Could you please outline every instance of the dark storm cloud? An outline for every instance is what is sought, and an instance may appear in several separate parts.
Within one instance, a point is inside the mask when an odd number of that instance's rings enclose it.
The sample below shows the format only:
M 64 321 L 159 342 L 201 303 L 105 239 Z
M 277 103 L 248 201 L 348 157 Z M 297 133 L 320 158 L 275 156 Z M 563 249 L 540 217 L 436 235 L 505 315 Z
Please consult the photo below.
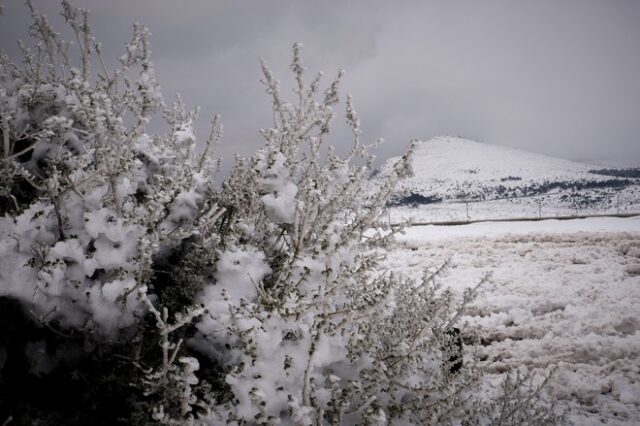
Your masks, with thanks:
M 362 120 L 365 139 L 371 141 L 383 136 L 387 142 L 378 152 L 379 158 L 400 153 L 411 138 L 427 139 L 438 134 L 451 134 L 573 159 L 605 158 L 640 158 L 640 2 L 634 0 L 456 1 L 260 1 L 78 0 L 75 4 L 92 9 L 95 33 L 115 59 L 130 34 L 131 23 L 138 20 L 151 28 L 155 68 L 167 98 L 179 91 L 188 105 L 200 105 L 203 124 L 211 114 L 221 113 L 225 126 L 224 157 L 252 152 L 261 142 L 256 129 L 270 125 L 269 101 L 259 83 L 258 57 L 265 57 L 285 84 L 291 44 L 295 41 L 305 42 L 304 57 L 310 71 L 324 69 L 327 82 L 339 67 L 347 70 L 342 90 L 352 93 Z M 14 39 L 25 35 L 26 9 L 17 1 L 10 1 L 0 22 L 0 47 L 15 55 Z M 35 2 L 51 18 L 57 13 L 56 1 Z M 346 133 L 340 131 L 333 143 L 346 145 Z

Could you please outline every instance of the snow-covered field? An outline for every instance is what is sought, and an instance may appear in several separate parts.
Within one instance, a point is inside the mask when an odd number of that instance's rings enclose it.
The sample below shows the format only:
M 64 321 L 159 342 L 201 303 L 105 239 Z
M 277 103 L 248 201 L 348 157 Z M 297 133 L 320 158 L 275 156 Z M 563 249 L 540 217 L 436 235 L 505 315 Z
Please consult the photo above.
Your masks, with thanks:
M 466 342 L 474 341 L 490 383 L 512 367 L 522 366 L 541 374 L 555 369 L 549 388 L 551 396 L 569 409 L 569 417 L 578 425 L 638 425 L 640 419 L 640 217 L 622 219 L 606 218 L 560 221 L 486 223 L 458 226 L 430 226 L 409 228 L 404 236 L 400 236 L 401 247 L 389 255 L 388 266 L 418 278 L 426 268 L 435 268 L 451 257 L 451 266 L 441 274 L 443 285 L 449 285 L 457 292 L 475 284 L 488 272 L 492 276 L 483 286 L 476 301 L 468 310 L 463 320 L 469 324 L 464 328 Z
M 616 193 L 612 191 L 582 191 L 576 193 L 586 196 L 593 196 L 597 193 L 600 199 L 588 206 L 573 206 L 562 198 L 567 192 L 559 192 L 533 197 L 526 197 L 510 199 L 486 200 L 468 203 L 460 202 L 443 202 L 413 207 L 409 206 L 397 206 L 389 209 L 384 218 L 396 224 L 404 222 L 419 223 L 476 220 L 494 220 L 516 218 L 558 217 L 590 215 L 640 213 L 640 186 L 631 186 Z

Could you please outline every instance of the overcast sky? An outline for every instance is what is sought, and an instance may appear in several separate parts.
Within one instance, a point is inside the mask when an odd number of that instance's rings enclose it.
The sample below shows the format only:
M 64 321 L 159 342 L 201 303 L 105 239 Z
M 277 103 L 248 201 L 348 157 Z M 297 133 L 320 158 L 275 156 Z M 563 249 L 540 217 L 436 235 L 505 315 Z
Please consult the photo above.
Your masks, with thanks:
M 189 106 L 201 105 L 201 132 L 213 113 L 221 113 L 225 127 L 222 155 L 228 160 L 236 153 L 249 154 L 262 142 L 256 129 L 270 126 L 270 102 L 259 82 L 258 57 L 265 57 L 284 84 L 289 77 L 287 70 L 293 41 L 304 42 L 303 56 L 309 71 L 324 70 L 328 81 L 340 67 L 347 71 L 341 93 L 351 92 L 361 119 L 365 141 L 383 137 L 387 142 L 377 153 L 380 159 L 400 154 L 412 137 L 425 140 L 444 133 L 571 159 L 620 158 L 640 161 L 640 1 L 636 0 L 347 1 L 147 0 L 75 0 L 76 5 L 91 8 L 94 32 L 103 43 L 108 57 L 117 58 L 131 33 L 131 24 L 136 20 L 150 27 L 156 74 L 169 101 L 179 91 Z M 0 47 L 15 55 L 15 38 L 24 37 L 26 10 L 19 0 L 8 0 L 0 24 Z M 55 0 L 34 1 L 51 18 L 59 12 Z M 348 144 L 339 126 L 335 145 Z

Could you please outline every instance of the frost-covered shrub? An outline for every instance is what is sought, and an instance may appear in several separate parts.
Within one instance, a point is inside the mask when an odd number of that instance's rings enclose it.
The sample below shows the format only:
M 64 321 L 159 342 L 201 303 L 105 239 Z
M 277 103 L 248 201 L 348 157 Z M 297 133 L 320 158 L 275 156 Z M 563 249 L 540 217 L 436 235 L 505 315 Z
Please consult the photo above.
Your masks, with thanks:
M 419 285 L 403 282 L 376 267 L 388 238 L 372 229 L 387 231 L 377 220 L 392 193 L 396 181 L 408 173 L 409 152 L 396 166 L 390 177 L 375 190 L 368 190 L 365 177 L 370 174 L 372 158 L 360 141 L 359 122 L 349 97 L 346 103 L 346 119 L 353 131 L 354 143 L 346 158 L 339 158 L 330 147 L 324 155 L 322 150 L 338 98 L 338 84 L 341 72 L 318 99 L 320 75 L 305 85 L 298 44 L 294 46 L 292 69 L 297 85 L 295 102 L 286 103 L 267 65 L 262 65 L 265 85 L 274 107 L 274 126 L 261 131 L 267 143 L 252 159 L 238 161 L 223 188 L 220 203 L 234 213 L 225 242 L 226 252 L 219 255 L 214 281 L 204 287 L 199 299 L 208 311 L 197 325 L 199 333 L 191 342 L 231 368 L 227 379 L 234 396 L 227 404 L 215 407 L 216 421 L 271 423 L 277 419 L 295 424 L 383 422 L 395 418 L 421 423 L 451 418 L 464 412 L 457 394 L 474 380 L 473 374 L 452 375 L 446 364 L 447 330 L 456 319 L 448 297 L 435 291 L 428 280 Z
M 83 58 L 81 71 L 68 64 L 65 44 L 50 28 L 45 18 L 32 8 L 32 32 L 39 43 L 24 51 L 26 66 L 18 67 L 5 60 L 2 65 L 1 128 L 4 142 L 3 169 L 7 171 L 2 191 L 12 214 L 5 219 L 3 249 L 16 265 L 28 263 L 31 268 L 15 268 L 6 277 L 10 285 L 0 291 L 30 304 L 38 316 L 61 320 L 62 325 L 92 329 L 109 336 L 132 325 L 145 309 L 138 295 L 146 292 L 154 255 L 190 236 L 196 223 L 196 215 L 210 204 L 204 195 L 214 187 L 209 176 L 211 163 L 194 155 L 195 139 L 192 127 L 194 113 L 186 112 L 180 101 L 164 111 L 172 130 L 168 135 L 151 137 L 144 132 L 146 121 L 164 106 L 150 63 L 146 29 L 138 24 L 117 71 L 101 73 L 94 84 L 89 84 L 89 54 L 99 52 L 99 45 L 93 41 L 86 20 L 86 13 L 64 2 L 64 15 L 78 35 Z M 18 199 L 20 187 L 29 185 L 30 198 Z
M 27 2 L 32 14 L 30 32 L 35 42 L 32 46 L 22 45 L 23 65 L 16 65 L 3 55 L 0 65 L 0 138 L 2 142 L 0 195 L 3 217 L 0 221 L 0 297 L 18 300 L 35 320 L 63 334 L 73 329 L 95 345 L 116 344 L 120 338 L 133 338 L 133 342 L 152 346 L 140 335 L 141 325 L 147 322 L 148 300 L 171 307 L 173 311 L 185 311 L 192 301 L 167 296 L 178 283 L 174 271 L 163 271 L 170 263 L 169 254 L 190 244 L 216 238 L 216 234 L 203 236 L 202 232 L 216 220 L 219 210 L 215 204 L 213 175 L 217 166 L 208 151 L 196 156 L 193 123 L 195 112 L 187 112 L 179 99 L 170 108 L 165 105 L 154 77 L 148 42 L 149 31 L 136 23 L 132 39 L 114 71 L 103 69 L 91 83 L 91 62 L 100 56 L 100 46 L 91 35 L 86 12 L 63 1 L 63 15 L 76 35 L 81 61 L 80 69 L 70 63 L 69 45 L 49 26 L 47 19 Z M 171 131 L 163 135 L 148 135 L 144 129 L 150 119 L 161 111 Z M 221 127 L 214 123 L 211 144 L 219 137 Z M 184 288 L 180 293 L 194 294 L 199 290 Z
M 526 398 L 513 403 L 505 392 L 503 404 L 492 404 L 476 395 L 478 373 L 468 361 L 461 369 L 459 348 L 452 330 L 472 291 L 455 303 L 452 293 L 438 285 L 436 273 L 415 284 L 379 267 L 395 233 L 378 220 L 398 181 L 408 174 L 411 149 L 377 185 L 367 182 L 374 156 L 360 140 L 360 124 L 350 97 L 346 98 L 345 118 L 353 133 L 353 144 L 346 157 L 339 157 L 326 141 L 339 99 L 340 74 L 322 91 L 320 73 L 306 83 L 298 43 L 293 47 L 294 102 L 287 101 L 266 63 L 262 62 L 263 80 L 274 111 L 273 125 L 260 131 L 266 143 L 253 157 L 237 158 L 229 176 L 217 187 L 212 180 L 218 167 L 210 152 L 223 131 L 216 118 L 204 152 L 196 154 L 195 111 L 187 111 L 179 98 L 167 107 L 155 81 L 146 28 L 136 23 L 132 39 L 114 71 L 105 66 L 88 24 L 88 13 L 63 1 L 63 14 L 75 36 L 81 64 L 77 67 L 70 61 L 69 46 L 27 0 L 32 16 L 33 45 L 23 45 L 22 65 L 16 65 L 3 55 L 0 64 L 1 207 L 0 232 L 0 302 L 23 308 L 0 315 L 0 322 L 32 321 L 28 333 L 0 338 L 0 355 L 7 359 L 0 366 L 0 390 L 5 391 L 35 374 L 38 386 L 80 382 L 91 392 L 77 392 L 81 415 L 61 416 L 83 424 L 96 411 L 104 421 L 143 424 L 385 424 L 396 421 L 413 424 L 487 424 L 494 418 L 505 424 L 526 424 L 525 410 L 536 405 Z M 31 401 L 26 390 L 18 404 L 0 402 L 0 410 L 38 419 L 43 400 Z M 170 130 L 164 134 L 149 134 L 146 125 L 155 117 L 164 119 Z M 119 399 L 117 403 L 91 400 L 93 394 Z M 554 419 L 543 405 L 536 418 Z M 14 375 L 3 374 L 18 365 Z

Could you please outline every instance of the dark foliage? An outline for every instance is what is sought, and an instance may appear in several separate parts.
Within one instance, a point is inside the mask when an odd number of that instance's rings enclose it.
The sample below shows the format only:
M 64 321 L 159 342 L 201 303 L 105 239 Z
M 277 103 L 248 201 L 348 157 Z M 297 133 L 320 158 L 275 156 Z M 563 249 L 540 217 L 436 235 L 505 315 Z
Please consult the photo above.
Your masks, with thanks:
M 395 197 L 387 204 L 389 207 L 402 206 L 408 206 L 415 207 L 419 205 L 424 205 L 441 202 L 444 200 L 440 197 L 436 196 L 426 196 L 412 192 L 408 195 L 404 196 Z
M 569 191 L 577 197 L 583 196 L 578 191 L 595 189 L 606 190 L 618 190 L 638 184 L 636 181 L 628 179 L 609 179 L 598 181 L 546 181 L 524 186 L 507 187 L 503 185 L 482 188 L 477 192 L 472 192 L 465 190 L 459 190 L 452 197 L 455 201 L 462 202 L 471 202 L 500 199 L 531 197 L 544 195 L 555 190 L 565 190 Z M 405 206 L 416 207 L 422 205 L 427 205 L 437 203 L 444 201 L 442 197 L 435 195 L 425 195 L 411 192 L 408 196 L 394 198 L 388 205 L 392 207 L 401 206 Z M 511 180 L 522 180 L 519 178 L 511 177 L 501 179 L 503 182 Z M 585 202 L 587 205 L 595 201 L 590 199 Z
M 589 170 L 590 173 L 601 175 L 618 177 L 631 178 L 636 178 L 636 179 L 640 178 L 640 167 L 636 168 L 612 169 L 599 169 Z
M 149 417 L 149 409 L 155 401 L 133 390 L 133 383 L 138 383 L 143 375 L 142 366 L 158 364 L 161 353 L 157 348 L 158 342 L 153 318 L 149 316 L 143 320 L 135 336 L 114 342 L 93 340 L 90 336 L 77 334 L 67 330 L 57 330 L 55 324 L 50 324 L 46 327 L 37 323 L 18 301 L 2 297 L 0 301 L 0 353 L 4 353 L 4 361 L 0 368 L 0 422 L 11 418 L 11 425 L 107 425 L 154 424 Z M 230 396 L 222 368 L 207 357 L 197 354 L 201 367 L 197 374 L 201 380 L 200 389 L 196 388 L 196 392 L 213 392 L 221 403 Z M 36 358 L 42 358 L 52 371 L 40 372 Z M 184 337 L 195 332 L 192 327 L 185 327 L 181 332 Z M 41 352 L 35 355 L 29 348 L 35 343 Z M 184 354 L 188 355 L 191 350 L 187 349 Z

